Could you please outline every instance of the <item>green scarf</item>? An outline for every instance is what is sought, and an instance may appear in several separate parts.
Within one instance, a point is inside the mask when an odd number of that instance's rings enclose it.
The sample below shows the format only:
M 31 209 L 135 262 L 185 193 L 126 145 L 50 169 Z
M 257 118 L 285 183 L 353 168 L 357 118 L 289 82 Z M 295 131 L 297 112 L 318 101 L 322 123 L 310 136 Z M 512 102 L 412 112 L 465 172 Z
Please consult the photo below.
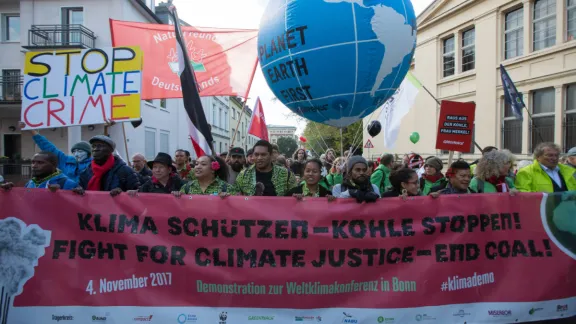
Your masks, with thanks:
M 32 181 L 35 185 L 37 187 L 41 184 L 51 179 L 52 178 L 61 174 L 61 172 L 60 170 L 56 170 L 56 171 L 48 176 L 41 179 L 34 177 L 31 179 Z
M 320 192 L 320 186 L 319 184 L 316 193 L 311 193 L 307 185 L 305 184 L 303 184 L 302 191 L 302 195 L 306 197 L 320 197 L 319 190 Z

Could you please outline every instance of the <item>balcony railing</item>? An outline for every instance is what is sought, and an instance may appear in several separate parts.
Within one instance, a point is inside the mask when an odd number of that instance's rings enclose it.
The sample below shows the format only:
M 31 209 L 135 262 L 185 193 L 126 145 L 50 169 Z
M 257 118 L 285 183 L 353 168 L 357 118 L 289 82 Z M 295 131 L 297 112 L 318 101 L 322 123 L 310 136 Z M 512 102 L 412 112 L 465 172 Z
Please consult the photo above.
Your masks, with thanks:
M 28 46 L 23 46 L 28 49 L 55 48 L 94 48 L 96 36 L 95 36 L 94 32 L 82 25 L 32 25 L 28 36 Z
M 0 104 L 17 104 L 22 102 L 22 94 L 23 76 L 19 75 L 17 76 L 0 76 Z

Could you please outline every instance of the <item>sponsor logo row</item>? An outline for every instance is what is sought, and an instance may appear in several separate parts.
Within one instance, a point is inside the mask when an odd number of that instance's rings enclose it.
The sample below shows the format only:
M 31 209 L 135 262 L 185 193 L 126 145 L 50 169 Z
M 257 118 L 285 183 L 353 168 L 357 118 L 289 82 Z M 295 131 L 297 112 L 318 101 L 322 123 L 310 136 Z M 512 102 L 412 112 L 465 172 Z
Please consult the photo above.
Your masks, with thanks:
M 181 313 L 174 317 L 174 323 L 181 324 L 201 323 L 197 314 L 189 314 Z M 511 309 L 492 309 L 487 311 L 488 316 L 494 318 L 506 318 L 521 315 L 513 313 Z M 154 322 L 163 323 L 170 323 L 163 319 L 161 320 L 150 314 L 133 317 L 132 321 L 136 323 L 149 323 Z M 294 316 L 293 321 L 296 323 L 304 322 L 313 323 L 321 323 L 324 319 L 318 315 L 309 315 L 307 316 Z M 276 315 L 253 315 L 245 316 L 245 320 L 259 322 L 274 322 Z M 361 322 L 351 313 L 343 311 L 340 323 L 347 324 L 357 324 Z M 79 317 L 75 316 L 63 314 L 52 314 L 52 321 L 60 322 L 63 321 L 73 321 Z M 436 317 L 424 313 L 414 314 L 414 318 L 417 322 L 436 321 Z M 106 323 L 110 316 L 110 312 L 103 315 L 91 315 L 88 319 L 95 323 Z M 218 318 L 212 320 L 219 324 L 232 324 L 228 318 L 228 312 L 223 311 L 218 314 Z M 392 317 L 378 316 L 374 322 L 380 324 L 393 324 L 397 323 L 396 319 Z M 460 318 L 466 318 L 473 315 L 465 309 L 461 309 L 451 315 Z M 568 312 L 568 304 L 556 305 L 555 311 L 558 313 L 564 313 Z M 533 307 L 527 311 L 529 315 L 535 315 L 544 309 L 541 307 Z M 208 323 L 203 320 L 202 323 Z

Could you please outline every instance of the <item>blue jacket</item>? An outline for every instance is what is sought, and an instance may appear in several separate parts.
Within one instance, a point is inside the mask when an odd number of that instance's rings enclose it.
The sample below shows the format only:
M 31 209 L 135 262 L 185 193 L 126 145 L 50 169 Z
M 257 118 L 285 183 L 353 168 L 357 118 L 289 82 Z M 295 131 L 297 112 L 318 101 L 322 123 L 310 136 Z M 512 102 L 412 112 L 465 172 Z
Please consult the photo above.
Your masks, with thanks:
M 116 188 L 120 188 L 124 191 L 133 190 L 139 190 L 140 184 L 138 174 L 123 161 L 119 157 L 115 156 L 115 160 L 114 165 L 111 170 L 104 174 L 102 181 L 102 186 L 101 191 L 110 191 Z M 89 182 L 93 175 L 92 167 L 90 166 L 81 173 L 79 177 L 79 185 L 86 190 Z
M 74 156 L 70 156 L 61 151 L 52 143 L 43 136 L 38 134 L 33 136 L 33 139 L 38 146 L 42 151 L 47 151 L 56 154 L 58 158 L 58 167 L 69 179 L 73 181 L 78 182 L 80 174 L 91 164 L 92 158 L 90 157 L 85 160 L 81 162 L 77 162 Z
M 61 173 L 39 184 L 38 186 L 31 180 L 24 186 L 27 188 L 48 188 L 49 185 L 57 184 L 60 185 L 61 189 L 66 190 L 71 190 L 79 186 L 78 185 L 77 183 L 69 179 L 65 174 Z

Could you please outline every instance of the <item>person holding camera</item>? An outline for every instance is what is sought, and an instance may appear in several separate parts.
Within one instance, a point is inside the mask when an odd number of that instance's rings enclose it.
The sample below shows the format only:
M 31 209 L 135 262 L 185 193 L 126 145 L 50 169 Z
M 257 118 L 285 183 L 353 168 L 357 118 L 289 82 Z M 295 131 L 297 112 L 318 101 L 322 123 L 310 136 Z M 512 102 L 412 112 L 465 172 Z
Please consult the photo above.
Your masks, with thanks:
M 368 162 L 361 156 L 352 156 L 348 159 L 347 168 L 347 172 L 342 184 L 335 185 L 332 190 L 333 196 L 337 198 L 356 198 L 358 203 L 367 202 L 375 202 L 380 196 L 379 187 L 370 183 L 370 177 L 368 174 Z

